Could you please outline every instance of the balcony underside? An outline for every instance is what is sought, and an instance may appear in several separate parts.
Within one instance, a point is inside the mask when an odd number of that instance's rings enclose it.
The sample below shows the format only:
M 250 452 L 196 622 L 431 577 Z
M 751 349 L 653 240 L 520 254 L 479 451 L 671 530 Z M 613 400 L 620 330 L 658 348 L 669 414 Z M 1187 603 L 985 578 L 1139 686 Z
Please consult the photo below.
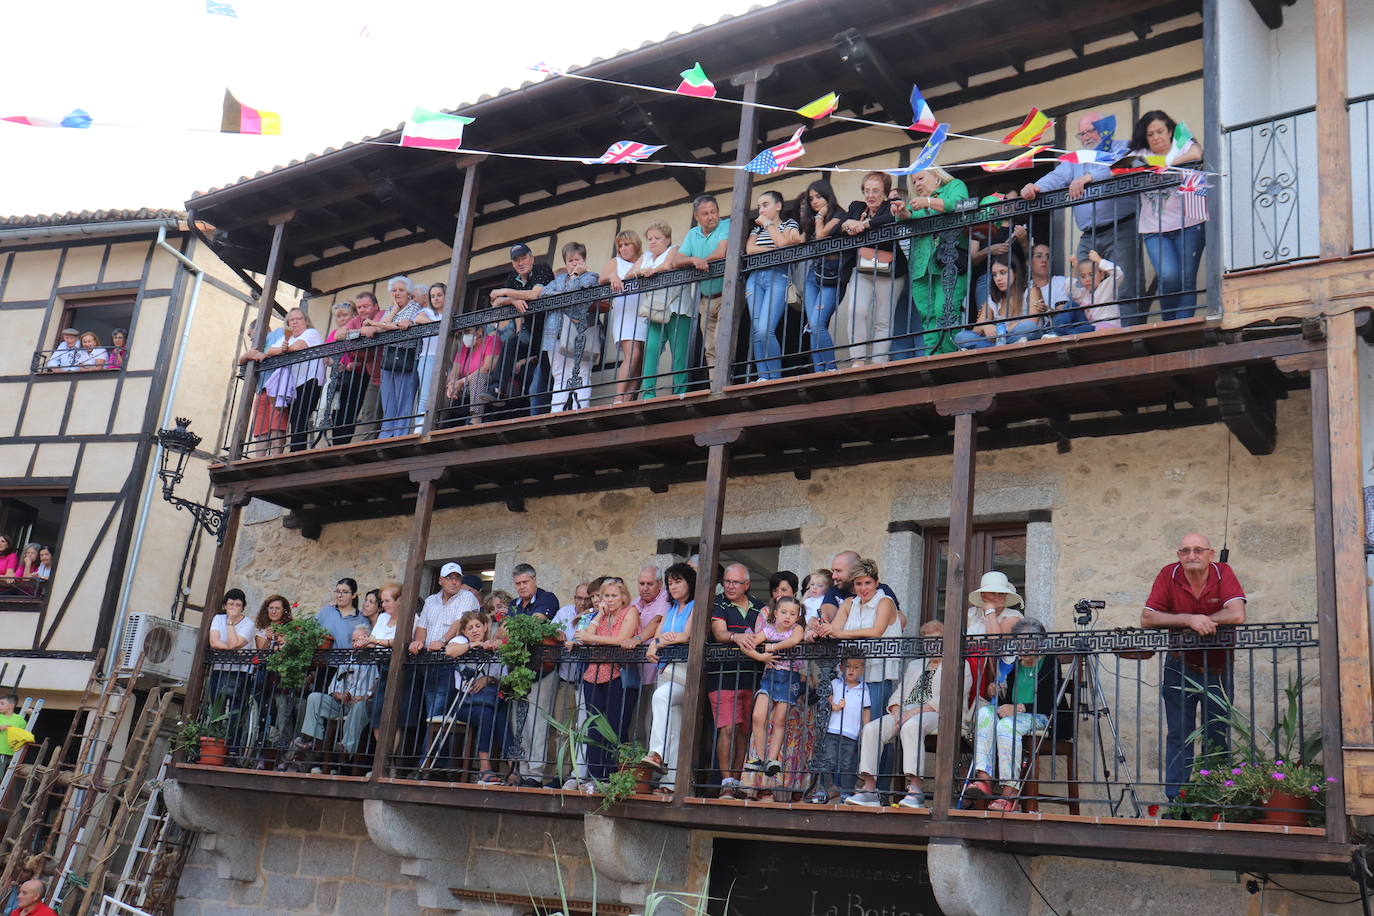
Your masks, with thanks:
M 1024 855 L 1059 855 L 1229 870 L 1346 874 L 1356 847 L 1326 841 L 1320 828 L 1281 828 L 1231 824 L 1194 824 L 1148 819 L 1075 817 L 1048 812 L 1009 814 L 958 812 L 938 821 L 925 813 L 894 808 L 858 809 L 853 807 L 694 799 L 679 808 L 668 801 L 638 796 L 623 800 L 605 814 L 720 833 L 745 833 L 806 839 L 922 844 L 937 838 L 956 839 Z M 469 811 L 575 818 L 599 811 L 602 799 L 572 792 L 383 779 L 375 782 L 360 778 L 274 773 L 182 764 L 176 767 L 175 779 L 185 783 L 292 796 L 380 800 L 444 806 Z
M 980 415 L 980 449 L 1055 443 L 1068 449 L 1075 437 L 1116 435 L 1213 423 L 1224 418 L 1244 445 L 1259 453 L 1272 438 L 1272 401 L 1307 383 L 1305 371 L 1323 344 L 1305 339 L 1296 328 L 1271 329 L 1255 339 L 1221 335 L 1214 320 L 1197 319 L 927 358 L 630 404 L 495 422 L 417 436 L 330 447 L 306 453 L 240 461 L 211 469 L 217 493 L 251 496 L 292 510 L 303 530 L 330 522 L 411 513 L 416 486 L 411 475 L 442 469 L 436 507 L 509 502 L 551 495 L 635 487 L 656 489 L 705 477 L 705 449 L 712 436 L 739 434 L 732 476 L 790 472 L 804 477 L 811 469 L 949 453 L 953 421 L 942 415 L 964 399 L 995 395 L 994 406 Z

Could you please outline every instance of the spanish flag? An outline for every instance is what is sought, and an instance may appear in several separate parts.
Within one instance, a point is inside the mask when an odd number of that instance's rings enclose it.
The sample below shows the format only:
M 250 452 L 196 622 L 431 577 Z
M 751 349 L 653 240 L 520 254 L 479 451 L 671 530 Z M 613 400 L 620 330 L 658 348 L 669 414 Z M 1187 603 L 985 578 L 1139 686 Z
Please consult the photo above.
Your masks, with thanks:
M 281 135 L 280 115 L 275 112 L 263 111 L 241 104 L 226 87 L 224 98 L 220 132 L 259 135 Z
M 998 172 L 1022 169 L 1032 167 L 1035 156 L 1047 149 L 1049 146 L 1036 146 L 1025 150 L 1010 159 L 1002 161 L 982 163 L 981 168 L 988 172 Z
M 1020 146 L 1028 146 L 1039 140 L 1051 125 L 1050 120 L 1037 109 L 1033 107 L 1021 125 L 1015 130 L 1005 136 L 1002 142 L 1009 145 Z
M 831 92 L 798 109 L 797 112 L 804 117 L 815 120 L 825 117 L 837 110 L 839 98 L 836 93 Z

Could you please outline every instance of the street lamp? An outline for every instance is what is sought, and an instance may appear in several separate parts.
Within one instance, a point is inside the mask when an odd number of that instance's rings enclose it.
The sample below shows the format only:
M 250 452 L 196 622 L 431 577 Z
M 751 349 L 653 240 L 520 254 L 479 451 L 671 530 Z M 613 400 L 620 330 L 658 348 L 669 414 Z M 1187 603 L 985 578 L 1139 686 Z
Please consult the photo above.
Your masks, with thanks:
M 228 510 L 216 509 L 175 496 L 172 490 L 182 481 L 187 460 L 202 441 L 200 436 L 188 430 L 190 419 L 177 417 L 175 421 L 175 428 L 158 430 L 156 437 L 161 447 L 159 475 L 162 482 L 162 493 L 164 500 L 175 506 L 178 510 L 185 509 L 206 532 L 216 537 L 217 543 L 222 544 L 225 524 L 228 516 Z

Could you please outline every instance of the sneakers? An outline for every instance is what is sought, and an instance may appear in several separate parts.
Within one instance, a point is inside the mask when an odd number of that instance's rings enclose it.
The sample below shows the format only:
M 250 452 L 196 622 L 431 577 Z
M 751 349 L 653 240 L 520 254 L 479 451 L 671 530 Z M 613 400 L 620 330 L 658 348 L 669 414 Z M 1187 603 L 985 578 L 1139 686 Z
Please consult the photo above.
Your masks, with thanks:
M 765 768 L 765 763 L 760 757 L 751 757 L 744 765 L 743 770 L 750 772 L 763 772 Z
M 724 799 L 732 799 L 736 798 L 741 788 L 741 784 L 738 779 L 731 777 L 727 777 L 721 780 L 719 798 Z
M 782 770 L 782 765 L 780 761 L 774 760 L 769 760 L 764 769 L 765 775 L 772 777 L 777 776 Z
M 481 785 L 501 785 L 504 781 L 502 777 L 497 773 L 493 771 L 485 771 L 480 776 L 478 782 Z
M 881 803 L 877 791 L 866 791 L 857 793 L 846 798 L 844 803 L 850 805 L 869 807 L 880 807 Z
M 515 784 L 519 787 L 528 788 L 542 788 L 543 784 L 540 780 L 530 777 L 520 777 Z
M 898 806 L 908 808 L 925 808 L 925 798 L 923 792 L 916 790 L 910 790 L 905 797 L 898 802 Z
M 817 790 L 807 797 L 807 802 L 813 804 L 825 804 L 829 802 L 829 798 L 828 793 L 822 790 Z
M 576 791 L 580 789 L 581 783 L 576 777 L 570 777 L 562 783 L 562 789 L 566 791 Z

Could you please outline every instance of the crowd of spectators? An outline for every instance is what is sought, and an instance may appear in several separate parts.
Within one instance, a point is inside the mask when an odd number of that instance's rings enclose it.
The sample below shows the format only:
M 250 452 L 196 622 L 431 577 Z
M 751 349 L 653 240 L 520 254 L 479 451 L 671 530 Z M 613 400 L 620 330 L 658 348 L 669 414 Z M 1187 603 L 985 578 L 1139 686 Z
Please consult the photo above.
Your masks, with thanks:
M 731 234 L 744 231 L 744 251 L 754 254 L 964 209 L 972 200 L 967 183 L 936 166 L 914 174 L 908 196 L 884 172 L 869 172 L 860 183 L 861 197 L 843 208 L 830 180 L 813 180 L 795 202 L 770 189 L 760 192 L 749 227 L 733 227 L 710 194 L 695 199 L 692 224 L 676 246 L 672 227 L 660 220 L 618 233 L 609 259 L 595 271 L 586 245 L 573 239 L 562 246 L 557 272 L 522 242 L 510 248 L 511 271 L 489 295 L 490 305 L 514 307 L 513 319 L 463 328 L 451 360 L 443 366 L 438 338 L 403 339 L 271 370 L 260 378 L 252 430 L 263 455 L 305 448 L 327 436 L 330 445 L 419 432 L 432 390 L 439 392 L 439 425 L 477 424 L 494 415 L 540 414 L 590 406 L 599 364 L 615 368 L 605 397 L 614 404 L 689 390 L 694 372 L 715 364 L 723 280 L 716 278 L 640 293 L 625 293 L 625 281 L 676 269 L 706 270 L 725 256 Z M 1089 185 L 1114 174 L 1106 164 L 1064 162 L 1037 180 L 986 195 L 980 205 L 1067 188 L 1079 241 L 1064 274 L 1054 273 L 1055 253 L 1029 218 L 1007 219 L 746 271 L 742 372 L 747 379 L 772 380 L 789 372 L 822 371 L 1141 324 L 1158 297 L 1162 320 L 1193 316 L 1207 214 L 1205 193 L 1174 188 L 1102 199 L 1084 199 Z M 367 338 L 438 321 L 448 304 L 446 287 L 396 276 L 386 286 L 391 305 L 383 314 L 369 291 L 335 306 L 328 336 L 321 336 L 303 310 L 293 309 L 262 350 L 247 349 L 241 363 L 340 339 Z M 1175 121 L 1157 109 L 1143 114 L 1122 157 L 1138 163 L 1170 152 Z M 538 298 L 609 284 L 611 298 L 550 311 L 529 311 Z M 1081 117 L 1076 141 L 1090 151 L 1113 143 L 1098 132 L 1099 115 Z M 1148 291 L 1138 254 L 1143 245 L 1155 268 L 1156 288 Z M 843 304 L 848 347 L 841 353 L 832 324 Z M 1192 140 L 1174 162 L 1196 167 L 1203 153 Z M 660 377 L 658 367 L 666 346 L 672 367 Z
M 103 345 L 98 333 L 92 330 L 80 331 L 74 327 L 66 327 L 60 333 L 60 341 L 41 364 L 40 371 L 45 373 L 98 371 L 122 369 L 128 357 L 127 331 L 120 327 L 112 332 L 110 346 Z
M 0 594 L 13 597 L 36 597 L 41 595 L 43 585 L 51 576 L 54 559 L 54 554 L 49 546 L 33 542 L 25 544 L 22 549 L 16 549 L 16 544 L 8 534 L 0 533 Z

